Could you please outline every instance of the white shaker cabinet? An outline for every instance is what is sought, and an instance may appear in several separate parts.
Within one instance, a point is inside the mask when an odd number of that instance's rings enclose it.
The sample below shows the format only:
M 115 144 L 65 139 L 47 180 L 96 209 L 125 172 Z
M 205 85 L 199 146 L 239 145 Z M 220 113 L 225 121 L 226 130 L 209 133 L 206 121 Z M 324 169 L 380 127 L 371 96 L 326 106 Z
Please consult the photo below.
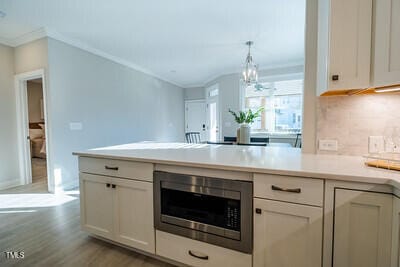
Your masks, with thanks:
M 343 189 L 336 189 L 335 195 L 335 199 L 333 250 L 333 267 L 383 267 L 390 266 L 391 257 L 392 215 L 392 206 L 393 196 L 389 194 Z
M 150 182 L 116 178 L 106 176 L 80 173 L 81 209 L 81 225 L 83 229 L 93 234 L 148 252 L 155 253 L 155 235 L 153 213 L 153 184 Z
M 370 84 L 371 44 L 372 12 L 372 0 L 319 0 L 319 21 L 318 44 L 318 94 L 320 95 L 328 91 L 369 88 Z
M 271 266 L 278 267 L 289 267 L 293 266 L 300 267 L 320 267 L 322 258 L 322 236 L 323 214 L 322 208 L 304 205 L 255 198 L 254 201 L 254 207 L 256 212 L 254 215 L 254 242 L 253 267 L 267 267 Z
M 399 252 L 400 246 L 400 198 L 394 195 L 393 200 L 393 210 L 392 231 L 392 260 L 391 267 L 399 267 L 400 265 L 400 250 Z
M 113 193 L 111 189 L 111 182 L 109 177 L 81 174 L 80 177 L 80 194 L 81 216 L 81 225 L 83 229 L 94 234 L 110 239 L 113 237 Z
M 383 86 L 400 84 L 400 0 L 377 0 L 375 3 L 375 13 L 374 36 L 374 47 L 373 70 L 373 86 Z

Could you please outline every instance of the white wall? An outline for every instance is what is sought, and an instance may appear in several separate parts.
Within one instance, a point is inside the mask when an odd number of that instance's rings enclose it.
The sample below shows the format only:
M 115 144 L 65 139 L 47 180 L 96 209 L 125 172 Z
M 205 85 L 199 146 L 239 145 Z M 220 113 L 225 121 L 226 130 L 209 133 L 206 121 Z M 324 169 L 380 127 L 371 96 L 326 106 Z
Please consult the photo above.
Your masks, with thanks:
M 31 82 L 28 81 L 27 84 L 28 109 L 28 111 L 29 122 L 41 122 L 45 121 L 41 118 L 41 101 L 43 98 L 43 92 L 42 85 L 41 83 Z
M 77 157 L 71 155 L 73 151 L 105 146 L 146 140 L 165 141 L 184 141 L 184 89 L 178 87 L 150 76 L 52 39 L 48 39 L 49 71 L 49 95 L 50 103 L 49 112 L 51 116 L 52 148 L 51 155 L 56 179 L 56 183 L 62 183 L 63 187 L 70 187 L 78 184 L 78 166 Z M 70 131 L 69 122 L 80 122 L 83 126 L 82 131 Z
M 204 87 L 195 87 L 191 88 L 186 88 L 185 91 L 185 100 L 194 100 L 205 99 L 205 92 Z
M 224 136 L 236 136 L 236 132 L 238 125 L 234 120 L 232 115 L 227 111 L 231 109 L 236 111 L 241 109 L 240 91 L 242 85 L 240 81 L 241 77 L 241 74 L 237 73 L 235 74 L 230 74 L 221 76 L 207 83 L 205 87 L 208 87 L 218 83 L 219 87 L 219 93 L 220 115 L 220 127 L 222 130 L 221 135 L 221 139 Z M 259 73 L 259 77 L 278 75 L 294 73 L 299 73 L 304 71 L 304 66 L 300 65 L 278 68 L 261 70 Z
M 14 68 L 15 74 L 18 74 L 44 68 L 43 69 L 47 70 L 48 61 L 47 56 L 48 52 L 47 45 L 47 38 L 43 38 L 20 46 L 15 48 Z
M 10 187 L 19 184 L 18 152 L 17 148 L 16 117 L 15 95 L 13 79 L 14 81 L 14 55 L 13 48 L 5 46 L 0 44 L 0 125 L 0 188 Z

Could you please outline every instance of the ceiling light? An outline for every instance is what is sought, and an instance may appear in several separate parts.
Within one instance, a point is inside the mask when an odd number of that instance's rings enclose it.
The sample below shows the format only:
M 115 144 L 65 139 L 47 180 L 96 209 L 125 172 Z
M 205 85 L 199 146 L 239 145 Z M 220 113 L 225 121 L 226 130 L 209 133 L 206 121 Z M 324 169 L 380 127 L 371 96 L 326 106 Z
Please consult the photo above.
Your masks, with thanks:
M 4 18 L 6 15 L 6 13 L 2 11 L 0 11 L 0 18 Z
M 400 87 L 394 87 L 396 88 L 391 87 L 393 88 L 383 88 L 373 90 L 377 93 L 393 92 L 396 92 L 400 91 Z
M 251 47 L 253 44 L 252 40 L 245 43 L 248 47 L 248 53 L 246 59 L 244 68 L 243 73 L 243 79 L 244 83 L 248 86 L 253 84 L 257 84 L 258 82 L 258 67 L 253 61 L 253 59 L 251 55 Z

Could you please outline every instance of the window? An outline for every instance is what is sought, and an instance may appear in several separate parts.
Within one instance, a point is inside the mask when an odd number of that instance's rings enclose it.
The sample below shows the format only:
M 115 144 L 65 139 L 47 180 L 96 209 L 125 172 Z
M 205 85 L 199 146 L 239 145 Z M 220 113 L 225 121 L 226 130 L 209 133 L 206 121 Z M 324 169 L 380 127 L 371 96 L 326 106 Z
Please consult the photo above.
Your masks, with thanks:
M 260 83 L 263 87 L 263 89 L 257 89 L 253 86 L 245 87 L 245 110 L 249 109 L 255 111 L 261 107 L 265 107 L 261 115 L 251 126 L 252 132 L 269 133 L 297 133 L 301 132 L 302 121 L 303 77 L 299 74 L 295 75 L 278 77 L 271 77 Z

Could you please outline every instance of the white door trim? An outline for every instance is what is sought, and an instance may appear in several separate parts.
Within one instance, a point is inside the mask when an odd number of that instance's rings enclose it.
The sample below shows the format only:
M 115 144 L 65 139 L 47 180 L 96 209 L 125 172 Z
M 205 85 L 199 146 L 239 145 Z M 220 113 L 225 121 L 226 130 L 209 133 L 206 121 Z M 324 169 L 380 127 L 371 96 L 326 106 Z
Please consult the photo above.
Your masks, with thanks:
M 45 126 L 46 150 L 47 171 L 48 189 L 49 192 L 55 192 L 54 181 L 52 174 L 51 161 L 50 153 L 51 149 L 51 134 L 49 130 L 49 117 L 47 112 L 49 104 L 48 101 L 48 90 L 46 85 L 45 72 L 44 68 L 29 72 L 21 73 L 14 76 L 14 80 L 16 93 L 16 103 L 17 125 L 19 165 L 20 179 L 21 184 L 27 184 L 32 182 L 32 177 L 30 153 L 30 145 L 27 141 L 27 137 L 29 133 L 28 104 L 27 99 L 27 81 L 33 79 L 42 78 L 43 102 Z

